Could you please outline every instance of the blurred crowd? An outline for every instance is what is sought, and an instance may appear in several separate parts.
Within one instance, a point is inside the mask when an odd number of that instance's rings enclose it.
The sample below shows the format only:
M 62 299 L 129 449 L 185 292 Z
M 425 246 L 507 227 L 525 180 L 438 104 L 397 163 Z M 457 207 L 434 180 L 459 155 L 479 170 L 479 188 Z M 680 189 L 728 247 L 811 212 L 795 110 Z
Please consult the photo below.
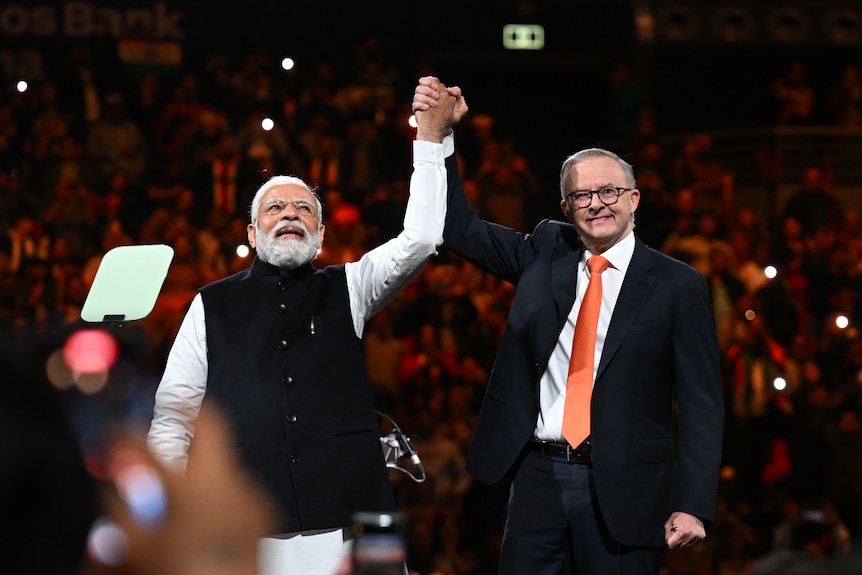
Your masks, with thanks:
M 236 249 L 245 244 L 249 200 L 260 183 L 272 174 L 296 174 L 316 186 L 323 200 L 327 233 L 320 264 L 347 262 L 400 231 L 411 166 L 410 99 L 415 78 L 403 78 L 387 67 L 373 39 L 357 47 L 348 66 L 321 63 L 304 78 L 276 68 L 265 52 L 250 52 L 237 62 L 215 55 L 198 69 L 175 70 L 170 74 L 141 71 L 111 78 L 98 78 L 91 61 L 83 57 L 62 77 L 47 78 L 0 99 L 0 289 L 0 320 L 8 332 L 61 334 L 81 324 L 80 311 L 103 254 L 117 245 L 168 244 L 175 250 L 173 260 L 153 313 L 130 328 L 127 371 L 112 376 L 102 394 L 131 404 L 129 410 L 145 421 L 166 354 L 189 302 L 201 285 L 247 267 L 252 259 Z M 733 172 L 716 159 L 709 133 L 692 134 L 679 155 L 664 148 L 657 120 L 625 79 L 613 87 L 626 107 L 616 119 L 622 154 L 633 163 L 642 193 L 636 231 L 651 246 L 693 264 L 709 279 L 724 366 L 727 426 L 723 478 L 718 517 L 706 543 L 695 550 L 667 553 L 666 575 L 741 573 L 772 552 L 792 551 L 823 559 L 849 552 L 851 538 L 862 533 L 862 344 L 859 337 L 862 247 L 859 215 L 836 199 L 829 162 L 812 161 L 796 190 L 775 217 L 736 207 Z M 412 439 L 429 477 L 420 484 L 393 470 L 392 479 L 409 526 L 408 565 L 419 574 L 484 575 L 494 573 L 508 487 L 477 485 L 464 471 L 464 457 L 514 289 L 443 251 L 391 306 L 373 318 L 366 331 L 366 352 L 379 410 L 393 417 Z M 528 232 L 532 205 L 543 200 L 552 208 L 558 193 L 542 187 L 515 141 L 497 132 L 493 115 L 476 112 L 457 128 L 458 146 L 466 189 L 478 211 L 487 219 Z M 858 125 L 862 101 L 857 69 L 851 64 L 836 87 L 823 87 L 822 108 L 814 108 L 817 92 L 796 69 L 775 83 L 775 123 L 802 123 L 799 110 L 834 110 L 834 125 Z M 98 414 L 77 390 L 67 389 L 69 416 L 80 437 Z

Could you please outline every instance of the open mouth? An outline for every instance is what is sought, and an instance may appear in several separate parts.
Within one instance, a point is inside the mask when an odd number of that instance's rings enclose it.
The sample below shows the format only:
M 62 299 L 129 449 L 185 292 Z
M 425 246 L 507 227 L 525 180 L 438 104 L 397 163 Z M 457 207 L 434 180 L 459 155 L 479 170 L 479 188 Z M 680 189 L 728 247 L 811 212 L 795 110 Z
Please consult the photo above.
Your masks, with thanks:
M 276 238 L 289 237 L 301 239 L 305 237 L 305 232 L 298 228 L 287 226 L 276 231 Z

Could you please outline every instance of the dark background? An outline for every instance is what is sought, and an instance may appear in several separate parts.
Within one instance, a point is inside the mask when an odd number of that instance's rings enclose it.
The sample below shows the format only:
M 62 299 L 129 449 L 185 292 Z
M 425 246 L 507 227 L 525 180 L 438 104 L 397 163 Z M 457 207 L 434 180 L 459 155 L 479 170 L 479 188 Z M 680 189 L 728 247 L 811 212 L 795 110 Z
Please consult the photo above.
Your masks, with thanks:
M 330 62 L 343 82 L 355 77 L 357 50 L 371 37 L 377 44 L 380 57 L 402 101 L 409 103 L 417 77 L 430 73 L 464 88 L 473 116 L 484 112 L 495 118 L 497 138 L 511 140 L 541 181 L 544 198 L 534 198 L 527 221 L 559 216 L 557 182 L 560 164 L 572 151 L 594 144 L 618 150 L 611 126 L 615 111 L 610 77 L 616 63 L 627 62 L 644 97 L 643 106 L 653 109 L 661 136 L 671 142 L 693 132 L 707 131 L 728 141 L 747 130 L 774 128 L 775 116 L 769 96 L 770 85 L 798 60 L 807 65 L 812 85 L 825 88 L 836 84 L 843 66 L 862 61 L 862 3 L 858 0 L 779 1 L 767 0 L 730 4 L 721 1 L 645 0 L 454 2 L 278 2 L 254 0 L 195 2 L 168 0 L 158 2 L 130 1 L 7 0 L 0 4 L 0 101 L 14 97 L 15 82 L 23 78 L 37 87 L 43 78 L 72 84 L 77 61 L 89 55 L 101 93 L 134 89 L 134 75 L 118 60 L 118 42 L 132 36 L 181 48 L 182 65 L 162 72 L 167 75 L 201 70 L 216 58 L 226 58 L 234 71 L 246 55 L 261 50 L 267 53 L 274 70 L 283 56 L 292 56 L 298 64 L 292 72 L 275 72 L 286 87 L 298 89 L 308 81 L 319 63 Z M 502 27 L 514 23 L 543 25 L 546 47 L 540 52 L 507 51 L 502 48 Z M 174 21 L 178 36 L 112 23 L 112 17 L 136 11 L 182 16 Z M 95 19 L 87 33 L 73 33 L 52 19 L 71 7 L 91 12 Z M 486 500 L 474 500 L 471 518 L 484 519 L 506 495 L 492 492 Z M 738 446 L 755 452 L 763 446 L 755 439 Z M 844 367 L 832 354 L 824 365 Z M 762 206 L 774 197 L 761 188 Z M 750 191 L 739 187 L 741 197 Z
M 0 9 L 0 61 L 7 91 L 16 78 L 27 74 L 26 55 L 36 50 L 46 73 L 54 77 L 65 69 L 83 44 L 96 56 L 103 80 L 120 81 L 115 32 L 95 29 L 86 37 L 69 37 L 62 32 L 40 35 L 21 21 L 38 10 L 53 9 L 58 15 L 71 5 L 83 4 L 95 13 L 105 8 L 182 14 L 175 22 L 183 38 L 156 38 L 180 43 L 185 67 L 203 66 L 217 53 L 235 62 L 253 50 L 266 50 L 275 66 L 287 54 L 298 62 L 288 81 L 301 85 L 319 62 L 328 61 L 343 75 L 350 75 L 357 48 L 368 38 L 375 38 L 383 63 L 395 73 L 395 83 L 408 102 L 418 76 L 432 72 L 448 83 L 462 85 L 473 113 L 487 112 L 495 118 L 497 132 L 515 143 L 540 179 L 547 194 L 556 194 L 558 167 L 568 154 L 587 145 L 614 146 L 609 128 L 612 111 L 608 80 L 614 63 L 625 61 L 632 69 L 663 134 L 752 128 L 772 123 L 768 87 L 797 59 L 807 64 L 812 83 L 826 85 L 836 83 L 842 67 L 862 54 L 862 4 L 849 0 L 785 1 L 764 0 L 736 5 L 710 0 L 691 1 L 649 0 L 454 2 L 273 2 L 261 0 L 190 2 L 167 0 L 160 2 L 69 2 L 46 0 L 34 4 L 10 2 Z M 506 50 L 501 45 L 504 24 L 540 24 L 545 29 L 545 49 L 535 52 Z M 145 36 L 153 31 L 125 31 Z

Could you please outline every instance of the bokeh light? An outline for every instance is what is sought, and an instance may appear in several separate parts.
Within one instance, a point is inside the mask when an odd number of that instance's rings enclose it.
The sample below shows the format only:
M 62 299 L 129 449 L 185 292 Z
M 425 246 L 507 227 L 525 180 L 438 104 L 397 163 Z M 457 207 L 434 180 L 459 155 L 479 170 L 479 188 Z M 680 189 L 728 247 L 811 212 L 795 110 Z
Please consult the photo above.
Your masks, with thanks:
M 27 91 L 29 87 L 28 83 L 27 82 L 23 80 L 19 80 L 16 84 L 16 88 L 19 93 L 23 93 Z
M 250 252 L 250 247 L 244 244 L 237 245 L 236 252 L 237 256 L 241 258 L 245 258 L 249 256 Z
M 119 492 L 137 525 L 143 529 L 153 531 L 161 526 L 167 513 L 167 496 L 165 488 L 158 474 L 153 467 L 141 460 L 136 453 L 121 449 L 114 454 L 109 465 L 109 472 L 115 483 Z
M 283 69 L 287 71 L 291 70 L 295 67 L 295 62 L 292 58 L 288 57 L 284 57 L 286 58 L 283 58 L 281 64 Z
M 267 131 L 271 131 L 274 127 L 274 122 L 271 118 L 267 117 L 268 118 L 264 118 L 261 122 L 261 126 L 263 130 Z
M 58 389 L 66 389 L 74 386 L 74 375 L 64 359 L 62 350 L 57 350 L 49 356 L 46 365 L 46 370 L 48 378 L 52 385 Z
M 122 529 L 113 522 L 104 518 L 99 518 L 92 526 L 88 536 L 87 547 L 89 555 L 98 563 L 111 567 L 117 567 L 123 564 L 127 559 L 129 543 L 128 537 Z
M 116 362 L 118 354 L 118 347 L 115 338 L 106 331 L 95 329 L 86 329 L 77 331 L 68 338 L 63 347 L 63 357 L 66 363 L 73 373 L 82 374 L 95 374 L 107 372 Z
M 772 279 L 774 279 L 777 275 L 777 270 L 778 269 L 773 266 L 769 265 L 764 268 L 764 274 L 767 278 Z
M 108 371 L 102 371 L 104 372 L 88 373 L 80 373 L 74 374 L 74 381 L 79 390 L 85 394 L 89 395 L 93 395 L 103 390 L 108 382 Z

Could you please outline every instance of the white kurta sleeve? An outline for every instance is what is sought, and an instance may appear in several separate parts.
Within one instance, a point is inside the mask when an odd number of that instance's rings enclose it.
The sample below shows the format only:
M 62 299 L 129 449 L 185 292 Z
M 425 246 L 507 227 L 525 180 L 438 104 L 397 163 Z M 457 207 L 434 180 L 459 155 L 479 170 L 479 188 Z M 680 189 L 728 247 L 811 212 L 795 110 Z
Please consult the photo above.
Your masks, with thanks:
M 451 135 L 445 138 L 443 144 L 417 140 L 413 142 L 413 171 L 410 183 L 410 191 L 402 231 L 394 238 L 363 255 L 358 261 L 349 263 L 345 266 L 352 314 L 356 335 L 361 338 L 367 320 L 387 305 L 421 272 L 429 258 L 436 253 L 438 247 L 442 244 L 447 202 L 447 178 L 445 158 L 454 152 L 454 141 Z
M 166 367 L 155 396 L 154 416 L 148 433 L 147 444 L 151 452 L 161 461 L 172 468 L 181 471 L 185 470 L 189 445 L 194 434 L 195 424 L 206 390 L 208 370 L 205 317 L 202 297 L 197 293 L 184 319 L 168 356 Z

